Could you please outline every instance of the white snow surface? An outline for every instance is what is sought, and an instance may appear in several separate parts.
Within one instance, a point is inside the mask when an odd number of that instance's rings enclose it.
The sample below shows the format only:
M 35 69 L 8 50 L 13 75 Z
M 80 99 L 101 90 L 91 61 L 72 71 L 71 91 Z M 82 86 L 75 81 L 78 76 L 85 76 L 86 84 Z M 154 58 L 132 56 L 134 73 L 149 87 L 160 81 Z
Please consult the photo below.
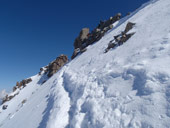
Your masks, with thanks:
M 43 75 L 36 75 L 32 77 L 33 81 L 27 85 L 24 89 L 15 91 L 20 93 L 10 101 L 4 104 L 9 106 L 6 110 L 2 110 L 2 105 L 0 109 L 0 128 L 169 128 L 170 126 L 170 44 L 170 0 L 152 0 L 141 7 L 130 15 L 120 20 L 113 29 L 106 33 L 104 37 L 94 44 L 88 47 L 87 51 L 77 57 L 64 66 L 61 70 L 54 75 L 43 84 L 44 79 L 48 79 Z M 126 25 L 129 21 L 136 23 L 135 27 L 130 31 L 135 33 L 126 43 L 113 49 L 106 53 L 103 52 L 112 38 L 124 30 Z M 24 99 L 26 101 L 22 103 Z

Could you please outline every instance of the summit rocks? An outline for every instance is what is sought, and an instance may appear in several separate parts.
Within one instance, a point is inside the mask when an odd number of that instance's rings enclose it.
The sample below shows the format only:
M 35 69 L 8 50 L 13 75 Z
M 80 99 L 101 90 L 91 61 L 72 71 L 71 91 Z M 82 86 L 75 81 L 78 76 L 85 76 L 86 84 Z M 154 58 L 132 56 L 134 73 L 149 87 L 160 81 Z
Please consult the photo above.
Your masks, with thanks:
M 121 14 L 122 13 L 119 13 L 114 16 L 109 18 L 108 20 L 104 21 L 100 21 L 100 22 L 96 28 L 90 32 L 89 28 L 84 28 L 80 31 L 79 36 L 75 39 L 74 44 L 74 51 L 72 55 L 71 59 L 74 59 L 77 55 L 86 51 L 86 47 L 96 42 L 97 41 L 98 41 L 103 37 L 106 32 L 113 28 L 113 24 L 117 21 L 120 20 Z
M 60 54 L 60 56 L 55 59 L 57 60 L 55 60 L 48 65 L 47 69 L 48 73 L 48 77 L 50 77 L 55 73 L 68 62 L 68 57 L 67 56 L 62 54 L 61 56 Z

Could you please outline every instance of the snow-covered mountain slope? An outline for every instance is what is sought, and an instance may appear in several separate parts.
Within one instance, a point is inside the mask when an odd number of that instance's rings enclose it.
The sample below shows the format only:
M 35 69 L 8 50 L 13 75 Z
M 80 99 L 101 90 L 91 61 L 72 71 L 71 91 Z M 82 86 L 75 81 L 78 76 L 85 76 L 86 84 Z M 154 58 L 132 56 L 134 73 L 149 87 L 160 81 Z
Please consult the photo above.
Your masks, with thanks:
M 88 47 L 87 51 L 77 57 L 62 68 L 59 72 L 54 75 L 44 83 L 42 82 L 46 79 L 44 75 L 37 75 L 32 77 L 32 82 L 27 85 L 24 89 L 20 90 L 18 95 L 17 95 L 10 101 L 4 104 L 9 106 L 6 110 L 2 110 L 2 105 L 0 109 L 0 128 L 170 128 L 170 67 L 169 69 L 170 62 L 170 0 L 156 0 L 148 2 L 132 14 L 120 20 L 118 24 L 111 30 L 100 40 L 93 45 Z M 136 33 L 125 43 L 113 49 L 106 53 L 104 51 L 110 41 L 116 35 L 122 32 L 129 21 L 137 24 L 131 31 Z

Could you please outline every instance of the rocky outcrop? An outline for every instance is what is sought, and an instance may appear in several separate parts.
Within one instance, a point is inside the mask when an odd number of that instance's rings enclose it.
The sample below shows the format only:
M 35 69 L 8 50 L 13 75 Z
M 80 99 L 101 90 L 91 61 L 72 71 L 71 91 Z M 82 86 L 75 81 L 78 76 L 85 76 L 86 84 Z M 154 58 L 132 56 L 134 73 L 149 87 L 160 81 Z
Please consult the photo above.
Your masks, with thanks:
M 62 54 L 61 56 L 60 54 L 60 56 L 55 59 L 57 60 L 55 60 L 49 64 L 50 65 L 43 67 L 45 68 L 40 68 L 40 72 L 39 74 L 43 72 L 44 70 L 45 75 L 46 73 L 48 77 L 50 77 L 60 69 L 68 62 L 68 58 L 67 56 Z M 26 79 L 25 79 L 21 81 L 16 83 L 16 86 L 13 87 L 13 91 L 14 93 L 17 89 L 21 89 L 27 86 L 28 83 L 32 82 L 32 79 L 30 78 Z M 19 94 L 19 93 L 20 92 L 16 93 L 13 95 L 6 95 L 2 100 L 2 104 L 3 104 L 8 101 L 9 101 L 15 97 L 15 96 Z M 44 83 L 47 81 L 45 80 L 42 82 Z M 81 38 L 83 38 L 84 35 L 83 34 Z
M 3 105 L 2 108 L 4 110 L 6 110 L 8 106 L 9 105 Z
M 68 61 L 68 57 L 67 56 L 62 54 L 61 56 L 60 54 L 60 56 L 56 58 L 57 59 L 52 62 L 47 66 L 45 68 L 44 72 L 45 74 L 48 73 L 47 76 L 50 77 L 60 69 L 62 68 L 60 67 L 63 67 Z
M 74 59 L 80 52 L 80 48 L 76 48 L 75 50 L 74 48 L 74 51 L 71 57 L 71 59 Z
M 114 35 L 114 40 L 111 40 L 108 45 L 108 46 L 105 50 L 105 54 L 107 52 L 112 48 L 113 48 L 118 45 L 119 46 L 126 42 L 130 37 L 131 39 L 131 35 L 132 37 L 135 33 L 136 32 L 128 33 L 134 26 L 135 24 L 136 23 L 128 22 L 126 26 L 124 31 L 122 32 L 120 33 L 122 34 L 119 34 L 115 36 Z
M 60 55 L 60 56 L 56 58 L 56 60 L 49 64 L 48 71 L 49 69 L 48 76 L 49 77 L 50 77 L 55 73 L 68 62 L 68 57 L 64 55 Z
M 2 100 L 2 104 L 6 102 L 7 100 L 8 102 L 8 95 L 6 95 Z
M 20 103 L 25 104 L 27 100 L 27 99 L 25 99 Z
M 74 47 L 75 49 L 80 48 L 81 48 L 83 43 L 81 42 L 84 42 L 87 38 L 88 40 L 89 28 L 83 28 L 80 32 L 79 36 L 75 39 L 74 43 Z
M 106 21 L 100 21 L 100 22 L 97 28 L 102 29 L 100 30 L 105 30 L 103 29 L 111 25 L 117 21 L 120 20 L 121 14 L 122 13 L 119 13 L 115 15 L 116 16 L 111 17 Z
M 6 95 L 3 99 L 2 101 L 2 105 L 3 104 L 8 101 L 10 101 L 14 96 L 15 98 L 15 95 L 11 96 Z
M 125 34 L 134 27 L 135 23 L 129 22 L 128 22 L 125 28 L 124 32 Z
M 8 101 L 9 101 L 15 97 L 15 96 L 19 94 L 19 92 L 13 95 L 6 95 L 2 100 L 2 104 L 3 104 Z
M 39 75 L 44 74 L 42 73 L 47 74 L 48 77 L 50 77 L 60 69 L 62 68 L 60 67 L 62 67 L 69 61 L 67 56 L 62 54 L 60 56 L 55 59 L 55 60 L 50 63 L 48 63 L 50 64 L 42 68 L 40 68 L 40 70 Z M 45 83 L 47 81 L 45 80 L 41 83 Z
M 119 45 L 123 44 L 125 42 L 132 36 L 136 33 L 133 32 L 133 33 L 126 34 L 134 27 L 135 23 L 129 22 L 128 22 L 126 26 L 124 31 L 120 34 L 116 36 L 114 36 L 115 41 L 118 42 Z
M 131 33 L 129 34 L 124 34 L 119 38 L 118 43 L 119 46 L 126 42 L 129 38 L 135 34 L 136 33 Z
M 121 14 L 119 13 L 114 16 L 109 18 L 108 20 L 104 21 L 100 21 L 100 22 L 96 28 L 90 33 L 89 28 L 83 28 L 80 33 L 78 37 L 75 39 L 74 46 L 74 51 L 72 55 L 71 59 L 74 59 L 77 55 L 86 51 L 87 50 L 86 47 L 101 39 L 107 31 L 113 28 L 113 25 L 112 24 L 119 20 L 120 20 Z
M 15 88 L 17 89 L 18 88 L 25 87 L 28 83 L 32 82 L 32 79 L 30 78 L 26 79 L 25 79 L 20 82 L 17 82 Z
M 40 68 L 39 76 L 40 75 L 41 75 L 43 71 L 43 68 Z
M 17 86 L 14 86 L 13 88 L 13 92 L 17 90 Z
M 21 88 L 24 87 L 22 88 L 26 87 L 27 84 L 33 81 L 32 80 L 31 78 L 27 78 L 29 79 L 25 79 L 20 82 L 18 82 L 17 81 L 16 86 L 13 87 L 13 92 L 17 90 L 17 88 Z
M 113 44 L 111 40 L 110 43 L 109 43 L 107 48 L 105 49 L 105 53 L 107 53 L 110 49 L 115 47 L 116 45 L 114 42 Z

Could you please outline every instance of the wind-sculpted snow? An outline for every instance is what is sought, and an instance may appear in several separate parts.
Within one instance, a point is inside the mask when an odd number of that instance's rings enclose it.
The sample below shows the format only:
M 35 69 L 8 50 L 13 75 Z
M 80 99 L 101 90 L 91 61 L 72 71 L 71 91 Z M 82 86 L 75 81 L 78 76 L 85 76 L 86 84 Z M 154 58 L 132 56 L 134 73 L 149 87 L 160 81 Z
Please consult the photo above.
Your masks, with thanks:
M 169 111 L 167 111 L 169 106 L 169 101 L 167 102 L 169 98 L 166 96 L 168 84 L 163 86 L 165 86 L 164 90 L 161 86 L 162 79 L 169 79 L 168 76 L 164 76 L 160 75 L 158 79 L 158 76 L 146 76 L 150 74 L 141 69 L 131 68 L 132 69 L 125 70 L 121 73 L 115 72 L 106 73 L 108 72 L 102 72 L 102 75 L 99 75 L 98 72 L 89 73 L 88 78 L 79 74 L 78 76 L 70 71 L 63 74 L 65 88 L 69 94 L 71 102 L 70 103 L 71 105 L 69 113 L 69 124 L 66 126 L 69 128 L 79 127 L 83 128 L 90 127 L 96 128 L 109 127 L 155 127 L 166 127 L 170 125 L 168 121 L 169 119 Z M 168 78 L 161 78 L 163 77 L 168 77 Z M 77 81 L 78 78 L 81 81 Z M 159 83 L 156 86 L 155 83 Z M 163 89 L 162 91 L 159 89 Z
M 5 103 L 9 107 L 5 110 L 0 109 L 0 128 L 169 128 L 170 124 L 170 71 L 169 67 L 170 63 L 170 29 L 169 25 L 170 13 L 170 0 L 158 0 L 156 1 L 151 1 L 127 17 L 126 17 L 118 22 L 115 28 L 106 33 L 104 37 L 93 45 L 88 46 L 86 51 L 67 64 L 55 74 L 51 78 L 47 78 L 44 74 L 38 75 L 31 77 L 33 81 L 27 85 L 23 90 L 16 90 L 20 93 L 10 101 Z M 122 45 L 105 53 L 104 52 L 110 41 L 118 34 L 125 29 L 125 27 L 128 22 L 132 22 L 137 24 L 128 32 L 135 32 L 135 34 L 126 42 Z

